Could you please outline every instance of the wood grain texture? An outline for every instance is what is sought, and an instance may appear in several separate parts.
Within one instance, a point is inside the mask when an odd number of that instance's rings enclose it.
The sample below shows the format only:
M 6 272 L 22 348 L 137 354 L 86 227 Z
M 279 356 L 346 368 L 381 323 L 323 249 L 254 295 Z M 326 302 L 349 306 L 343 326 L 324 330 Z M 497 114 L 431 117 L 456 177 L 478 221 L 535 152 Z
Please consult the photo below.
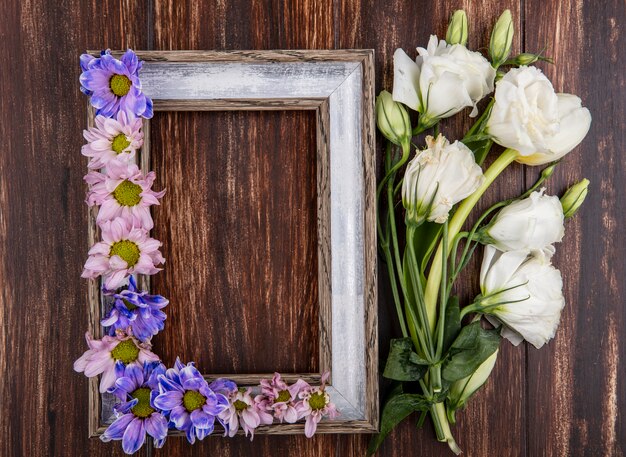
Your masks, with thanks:
M 104 42 L 115 48 L 147 46 L 148 1 L 68 1 L 61 4 L 36 0 L 10 1 L 3 2 L 0 48 L 4 57 L 0 67 L 0 79 L 5 89 L 0 97 L 0 127 L 4 140 L 4 148 L 0 156 L 0 340 L 0 404 L 4 412 L 0 418 L 0 456 L 40 455 L 105 456 L 123 455 L 121 447 L 88 439 L 88 416 L 84 408 L 88 405 L 87 379 L 72 372 L 72 363 L 84 350 L 84 333 L 87 327 L 87 283 L 79 279 L 87 248 L 83 177 L 87 161 L 80 153 L 82 130 L 85 126 L 85 101 L 78 90 L 77 56 L 86 48 L 100 46 Z M 138 23 L 135 27 L 125 27 L 131 21 Z M 38 171 L 35 162 L 44 167 Z
M 532 455 L 622 456 L 626 451 L 626 422 L 623 415 L 626 399 L 626 357 L 623 333 L 626 323 L 625 297 L 626 241 L 623 230 L 626 207 L 623 191 L 626 174 L 624 114 L 625 106 L 623 92 L 626 82 L 622 57 L 624 45 L 623 27 L 626 22 L 626 9 L 622 1 L 603 2 L 601 9 L 596 2 L 580 0 L 561 4 L 544 3 L 531 0 L 526 3 L 526 16 L 536 18 L 527 26 L 525 45 L 526 50 L 537 50 L 548 44 L 546 53 L 555 59 L 556 66 L 541 65 L 557 91 L 578 94 L 594 116 L 591 129 L 585 141 L 565 158 L 550 181 L 549 192 L 561 192 L 585 176 L 591 181 L 588 197 L 580 212 L 567 226 L 564 241 L 558 246 L 554 262 L 560 267 L 563 275 L 566 304 L 556 339 L 543 350 L 528 349 L 528 416 L 542 416 L 542 421 L 528 423 L 529 444 L 528 452 Z M 599 52 L 581 44 L 591 40 L 603 44 Z
M 579 456 L 623 456 L 626 431 L 625 341 L 621 336 L 625 325 L 624 288 L 626 241 L 622 234 L 626 204 L 620 188 L 625 183 L 623 65 L 625 9 L 622 1 L 541 2 L 536 0 L 475 2 L 450 0 L 440 2 L 276 0 L 249 3 L 236 0 L 200 2 L 165 0 L 76 1 L 6 0 L 0 20 L 0 88 L 0 134 L 5 141 L 0 160 L 0 398 L 4 413 L 0 418 L 0 455 L 10 457 L 26 455 L 122 455 L 118 444 L 105 444 L 87 438 L 87 379 L 70 371 L 72 363 L 84 350 L 87 284 L 78 279 L 85 257 L 87 220 L 83 199 L 86 160 L 80 154 L 81 132 L 85 125 L 84 106 L 77 84 L 79 52 L 99 47 L 149 49 L 212 49 L 375 48 L 377 90 L 392 87 L 391 55 L 397 46 L 410 52 L 433 32 L 443 34 L 451 10 L 464 6 L 470 14 L 471 46 L 486 45 L 489 26 L 506 6 L 520 19 L 517 47 L 531 52 L 549 45 L 547 53 L 557 58 L 557 67 L 543 66 L 559 90 L 579 93 L 595 118 L 588 139 L 564 161 L 550 183 L 550 191 L 560 191 L 584 174 L 593 184 L 583 212 L 570 223 L 554 262 L 564 271 L 567 306 L 556 340 L 541 351 L 504 346 L 492 381 L 459 417 L 455 433 L 466 455 Z M 326 436 L 312 438 L 259 436 L 251 443 L 241 436 L 230 440 L 212 439 L 191 447 L 182 440 L 171 440 L 162 451 L 143 450 L 139 455 L 308 456 L 363 456 L 367 436 Z M 431 428 L 416 432 L 414 419 L 400 426 L 381 449 L 380 456 L 449 455 L 445 446 L 434 443 Z M 272 119 L 268 133 L 281 124 L 298 129 L 309 149 L 315 146 L 313 120 L 295 111 Z M 397 333 L 389 293 L 381 277 L 381 344 Z M 497 191 L 512 196 L 534 177 L 516 166 L 499 180 Z M 187 133 L 220 149 L 229 139 Z M 201 113 L 190 115 L 197 124 L 205 115 L 236 119 L 236 114 Z M 459 291 L 467 297 L 477 290 L 469 281 Z M 189 130 L 193 121 L 177 123 L 177 129 Z M 239 114 L 246 129 L 250 121 L 247 114 Z M 270 122 L 260 114 L 256 126 Z M 174 143 L 189 151 L 193 144 Z M 446 128 L 445 133 L 461 128 L 456 124 Z
M 168 262 L 167 269 L 152 278 L 152 290 L 170 298 L 172 308 L 168 320 L 169 331 L 161 333 L 154 341 L 166 363 L 172 363 L 178 354 L 183 360 L 195 360 L 203 372 L 227 373 L 312 372 L 318 369 L 318 301 L 316 212 L 315 119 L 313 111 L 297 111 L 293 116 L 278 112 L 157 113 L 152 121 L 152 165 L 159 173 L 160 184 L 169 191 L 161 206 L 154 210 L 155 227 L 153 235 L 164 242 L 163 252 Z M 289 139 L 280 136 L 287 131 L 294 133 Z

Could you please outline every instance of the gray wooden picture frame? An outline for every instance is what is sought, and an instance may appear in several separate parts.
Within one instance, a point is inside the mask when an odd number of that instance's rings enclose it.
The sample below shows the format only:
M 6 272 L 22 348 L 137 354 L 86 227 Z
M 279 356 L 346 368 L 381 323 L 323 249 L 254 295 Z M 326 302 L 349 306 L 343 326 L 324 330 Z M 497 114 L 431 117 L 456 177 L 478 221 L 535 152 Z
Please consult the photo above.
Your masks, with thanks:
M 301 378 L 319 384 L 321 372 L 329 370 L 331 374 L 328 391 L 341 414 L 336 420 L 323 420 L 318 426 L 318 433 L 344 433 L 375 432 L 378 427 L 378 367 L 375 172 L 374 69 L 374 50 L 348 50 L 298 51 L 138 51 L 137 55 L 144 61 L 141 77 L 144 92 L 154 100 L 154 111 L 286 110 L 315 110 L 317 122 L 317 191 L 319 306 L 319 373 L 282 374 L 289 383 Z M 113 397 L 98 392 L 98 379 L 90 379 L 89 427 L 91 436 L 101 435 L 112 418 Z M 88 294 L 90 308 L 89 329 L 97 338 L 103 335 L 100 321 L 107 307 L 107 298 L 100 293 L 100 280 L 90 280 Z M 257 434 L 301 434 L 305 428 L 303 423 L 285 424 L 258 427 Z M 273 374 L 205 374 L 205 378 L 227 377 L 242 385 L 254 385 Z M 150 122 L 144 120 L 144 144 L 137 158 L 143 170 L 150 170 Z M 89 211 L 89 245 L 99 240 L 95 207 Z M 149 277 L 138 277 L 140 286 L 149 289 Z M 94 126 L 94 110 L 89 107 L 88 125 Z

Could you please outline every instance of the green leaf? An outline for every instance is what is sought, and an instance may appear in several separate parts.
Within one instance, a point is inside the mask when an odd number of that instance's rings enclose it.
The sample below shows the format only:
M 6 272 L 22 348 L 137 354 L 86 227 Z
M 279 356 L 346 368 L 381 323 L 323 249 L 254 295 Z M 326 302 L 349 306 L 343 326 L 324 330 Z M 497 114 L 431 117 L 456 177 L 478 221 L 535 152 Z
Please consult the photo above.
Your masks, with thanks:
M 429 409 L 431 402 L 427 400 L 423 395 L 413 394 L 398 393 L 389 397 L 389 398 L 383 409 L 380 427 L 380 432 L 372 437 L 368 449 L 368 455 L 373 455 L 378 449 L 387 436 L 393 429 L 398 424 L 407 417 L 414 411 L 426 411 Z
M 422 364 L 422 359 L 417 354 L 413 352 L 413 344 L 410 338 L 391 339 L 390 350 L 383 376 L 386 378 L 398 381 L 416 381 L 422 378 L 427 371 L 427 367 Z
M 443 378 L 451 382 L 457 381 L 470 375 L 490 356 L 498 349 L 501 338 L 497 330 L 486 330 L 481 327 L 479 320 L 463 328 L 449 350 L 450 358 L 444 366 L 442 373 Z
M 490 139 L 484 139 L 477 141 L 469 141 L 467 142 L 463 141 L 466 146 L 474 152 L 475 160 L 478 165 L 482 165 L 485 159 L 493 144 L 493 141 Z
M 458 296 L 451 296 L 448 300 L 445 311 L 444 337 L 443 338 L 443 353 L 446 353 L 459 334 L 461 327 L 459 300 Z
M 414 238 L 414 244 L 418 265 L 420 265 L 422 271 L 425 271 L 428 262 L 439 240 L 442 230 L 443 225 L 432 222 L 425 222 L 417 228 Z

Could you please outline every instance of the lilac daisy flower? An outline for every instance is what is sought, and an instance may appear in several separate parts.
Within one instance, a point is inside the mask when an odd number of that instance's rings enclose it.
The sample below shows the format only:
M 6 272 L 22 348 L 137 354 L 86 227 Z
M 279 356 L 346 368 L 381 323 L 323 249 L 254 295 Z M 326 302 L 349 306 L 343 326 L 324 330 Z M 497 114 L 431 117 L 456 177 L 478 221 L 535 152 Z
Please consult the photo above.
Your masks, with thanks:
M 264 409 L 272 413 L 280 422 L 295 423 L 299 418 L 296 406 L 299 401 L 298 395 L 302 389 L 309 386 L 306 382 L 300 379 L 295 383 L 290 386 L 286 384 L 279 373 L 274 373 L 274 377 L 270 380 L 264 379 L 260 381 L 263 395 L 257 396 L 256 400 L 260 403 Z
M 100 385 L 100 392 L 105 392 L 114 385 L 116 379 L 121 376 L 120 369 L 132 364 L 141 365 L 145 362 L 159 361 L 159 357 L 150 351 L 150 344 L 140 343 L 130 335 L 117 334 L 116 336 L 105 336 L 100 340 L 94 339 L 91 334 L 87 331 L 86 338 L 89 349 L 74 362 L 74 371 L 83 372 L 89 378 L 102 374 Z
M 123 163 L 115 161 L 108 164 L 106 174 L 91 170 L 83 179 L 89 184 L 86 203 L 90 206 L 99 205 L 100 207 L 96 220 L 100 224 L 121 217 L 130 222 L 133 226 L 148 230 L 152 229 L 154 224 L 150 212 L 150 206 L 160 204 L 159 200 L 165 194 L 165 190 L 157 192 L 151 189 L 156 176 L 155 172 L 150 172 L 144 175 L 136 164 Z
M 338 416 L 338 412 L 335 405 L 330 400 L 329 394 L 325 391 L 326 383 L 331 373 L 326 372 L 322 375 L 321 386 L 312 386 L 308 385 L 301 390 L 299 397 L 302 401 L 297 404 L 296 407 L 300 418 L 306 418 L 305 425 L 305 436 L 309 438 L 313 436 L 317 428 L 317 424 L 325 417 L 332 419 Z
M 81 55 L 80 64 L 83 71 L 80 77 L 81 91 L 87 95 L 91 96 L 90 102 L 97 110 L 95 114 L 113 118 L 120 111 L 124 111 L 130 116 L 140 116 L 150 119 L 153 115 L 153 107 L 152 100 L 143 93 L 140 80 L 138 76 L 142 63 L 133 51 L 128 49 L 119 60 L 113 57 L 108 49 L 101 52 L 101 56 L 97 58 L 88 54 Z
M 251 394 L 251 389 L 242 388 L 233 392 L 229 397 L 230 402 L 228 408 L 218 415 L 225 425 L 229 437 L 235 436 L 240 425 L 247 437 L 250 434 L 251 441 L 254 435 L 254 430 L 260 425 L 265 425 L 273 423 L 273 418 L 262 405 L 260 396 L 253 398 Z
M 158 386 L 157 377 L 165 373 L 165 366 L 159 362 L 144 363 L 142 367 L 138 365 L 131 365 L 121 368 L 121 376 L 115 381 L 115 385 L 107 390 L 123 401 L 114 407 L 116 419 L 105 431 L 100 438 L 104 443 L 113 440 L 122 440 L 122 447 L 125 453 L 132 454 L 142 447 L 146 438 L 146 433 L 152 437 L 156 448 L 161 448 L 165 441 L 168 430 L 168 422 L 165 416 L 153 405 L 153 399 L 158 393 Z
M 154 239 L 150 238 L 148 232 L 144 229 L 135 227 L 124 218 L 119 217 L 111 221 L 104 222 L 101 227 L 102 241 L 94 244 L 89 251 L 82 275 L 83 278 L 96 278 L 102 275 L 104 280 L 104 287 L 109 290 L 116 289 L 124 284 L 132 273 L 152 275 L 161 270 L 155 266 L 166 262 L 159 250 L 161 243 Z
M 82 154 L 90 159 L 88 166 L 91 169 L 98 169 L 106 167 L 109 162 L 114 161 L 126 163 L 135 156 L 136 151 L 143 145 L 142 119 L 138 118 L 130 118 L 124 111 L 120 111 L 115 118 L 110 118 L 100 115 L 95 117 L 95 126 L 83 131 L 83 136 L 88 143 L 82 146 Z
M 193 444 L 196 438 L 201 440 L 212 433 L 214 429 L 214 423 L 217 416 L 229 407 L 228 400 L 224 394 L 215 392 L 195 367 L 193 361 L 184 366 L 177 358 L 174 368 L 167 370 L 166 375 L 159 375 L 159 394 L 154 400 L 154 405 L 169 415 L 170 424 L 177 429 L 185 432 L 189 442 Z
M 134 277 L 130 276 L 127 288 L 112 296 L 115 298 L 113 307 L 101 322 L 102 326 L 109 327 L 109 335 L 115 335 L 117 330 L 121 330 L 125 331 L 130 328 L 134 336 L 141 341 L 147 341 L 164 328 L 164 322 L 167 316 L 161 309 L 168 305 L 169 301 L 165 298 L 159 295 L 151 295 L 146 291 L 138 291 Z

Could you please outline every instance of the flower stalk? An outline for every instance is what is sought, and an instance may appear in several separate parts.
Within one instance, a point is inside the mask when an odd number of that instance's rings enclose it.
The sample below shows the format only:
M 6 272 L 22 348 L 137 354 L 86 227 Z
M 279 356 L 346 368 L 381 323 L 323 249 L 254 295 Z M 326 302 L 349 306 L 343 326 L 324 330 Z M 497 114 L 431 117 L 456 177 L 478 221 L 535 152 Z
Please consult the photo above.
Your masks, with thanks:
M 474 207 L 484 193 L 493 182 L 517 157 L 518 153 L 512 149 L 506 149 L 484 173 L 484 181 L 478 189 L 461 203 L 449 224 L 448 233 L 449 237 L 454 238 L 460 232 L 463 225 Z M 429 327 L 431 332 L 435 333 L 437 318 L 437 295 L 442 279 L 444 261 L 446 260 L 450 252 L 451 247 L 447 246 L 444 253 L 443 241 L 439 245 L 435 254 L 425 287 L 425 298 L 426 308 L 429 318 Z

